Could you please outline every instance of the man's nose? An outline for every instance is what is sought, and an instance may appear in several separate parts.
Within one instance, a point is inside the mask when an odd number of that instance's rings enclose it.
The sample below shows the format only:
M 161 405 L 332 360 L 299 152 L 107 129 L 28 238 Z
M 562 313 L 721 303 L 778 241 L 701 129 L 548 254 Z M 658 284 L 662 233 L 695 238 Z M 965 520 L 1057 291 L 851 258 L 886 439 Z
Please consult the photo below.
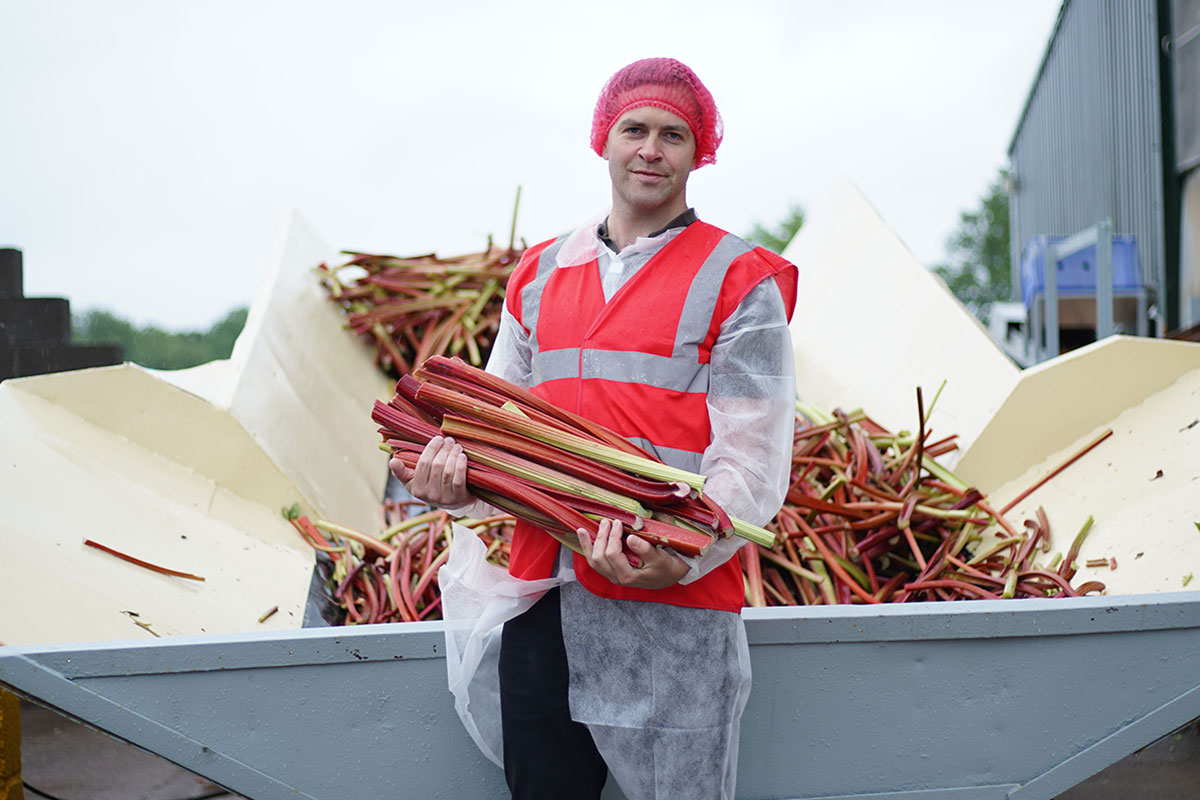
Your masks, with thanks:
M 657 137 L 652 136 L 648 136 L 639 148 L 638 153 L 645 161 L 650 162 L 658 160 L 662 156 Z

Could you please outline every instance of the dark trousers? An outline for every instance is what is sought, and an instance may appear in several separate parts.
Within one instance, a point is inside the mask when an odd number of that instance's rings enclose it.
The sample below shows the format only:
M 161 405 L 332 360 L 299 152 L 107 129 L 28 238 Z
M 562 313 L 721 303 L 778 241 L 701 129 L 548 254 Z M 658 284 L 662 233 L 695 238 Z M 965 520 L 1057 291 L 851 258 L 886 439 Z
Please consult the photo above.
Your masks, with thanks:
M 568 669 L 562 636 L 559 589 L 554 588 L 521 616 L 506 623 L 503 630 L 499 669 L 505 778 L 514 800 L 597 800 L 607 777 L 607 768 L 586 726 L 570 719 L 568 701 Z

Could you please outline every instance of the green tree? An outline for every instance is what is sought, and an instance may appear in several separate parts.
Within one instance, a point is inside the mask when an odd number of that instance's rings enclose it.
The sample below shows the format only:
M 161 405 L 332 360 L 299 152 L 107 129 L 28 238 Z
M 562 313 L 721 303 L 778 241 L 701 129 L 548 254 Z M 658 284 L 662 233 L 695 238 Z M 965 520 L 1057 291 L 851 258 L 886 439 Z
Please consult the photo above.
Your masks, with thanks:
M 1008 176 L 1007 170 L 1001 170 L 976 209 L 962 213 L 957 227 L 947 240 L 948 261 L 932 267 L 954 294 L 978 319 L 987 325 L 991 303 L 1010 300 L 1012 293 Z
M 234 309 L 205 332 L 167 332 L 155 326 L 139 328 L 112 313 L 101 310 L 91 310 L 72 317 L 72 341 L 78 343 L 112 343 L 121 345 L 127 360 L 147 367 L 159 369 L 180 369 L 230 357 L 235 339 L 243 328 L 248 312 L 246 307 Z
M 747 241 L 763 247 L 780 255 L 803 225 L 804 219 L 804 210 L 799 206 L 794 204 L 789 207 L 788 216 L 783 219 L 773 230 L 769 230 L 757 222 L 750 233 L 745 237 Z
M 216 358 L 228 358 L 232 351 L 235 341 L 243 329 L 248 315 L 248 307 L 238 307 L 227 313 L 225 317 L 215 323 L 207 334 L 210 346 L 215 353 L 222 353 Z

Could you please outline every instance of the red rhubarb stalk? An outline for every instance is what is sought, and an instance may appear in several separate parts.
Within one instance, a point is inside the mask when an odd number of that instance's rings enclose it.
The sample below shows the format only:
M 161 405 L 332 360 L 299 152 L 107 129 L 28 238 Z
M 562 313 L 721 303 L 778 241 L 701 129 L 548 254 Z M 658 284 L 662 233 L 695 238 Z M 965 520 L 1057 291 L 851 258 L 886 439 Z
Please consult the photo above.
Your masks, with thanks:
M 399 577 L 402 561 L 401 551 L 397 551 L 388 559 L 389 565 L 389 581 L 388 588 L 392 604 L 396 609 L 402 621 L 413 621 L 407 606 L 403 601 Z M 406 547 L 403 552 L 408 552 Z
M 1106 431 L 1032 486 L 1024 491 L 1000 509 L 1000 514 L 1004 514 L 1035 491 L 1105 440 L 1114 433 L 1110 428 Z
M 198 581 L 205 581 L 204 577 L 163 567 L 137 558 L 96 542 L 90 539 L 85 539 L 83 544 L 103 551 L 129 562 L 142 567 L 163 574 Z
M 904 586 L 905 591 L 912 592 L 926 591 L 939 588 L 952 589 L 971 594 L 983 599 L 1001 599 L 999 595 L 977 586 L 963 581 L 948 579 L 940 579 L 917 583 L 909 583 Z
M 753 542 L 746 542 L 739 550 L 746 574 L 746 593 L 748 604 L 754 607 L 766 607 L 761 564 L 758 554 L 758 548 Z

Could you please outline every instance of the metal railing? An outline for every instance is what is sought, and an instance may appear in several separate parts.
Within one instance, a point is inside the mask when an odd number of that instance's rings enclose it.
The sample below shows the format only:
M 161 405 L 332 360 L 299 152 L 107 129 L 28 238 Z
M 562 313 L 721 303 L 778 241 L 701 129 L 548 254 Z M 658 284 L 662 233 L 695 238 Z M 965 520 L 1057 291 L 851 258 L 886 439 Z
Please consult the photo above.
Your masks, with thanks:
M 1036 299 L 1029 305 L 1026 329 L 1026 354 L 1031 363 L 1037 363 L 1060 354 L 1058 263 L 1075 254 L 1094 246 L 1096 250 L 1096 278 L 1095 295 L 1096 311 L 1095 334 L 1097 341 L 1115 333 L 1113 305 L 1114 297 L 1136 297 L 1136 335 L 1145 336 L 1149 334 L 1148 301 L 1152 291 L 1140 281 L 1134 290 L 1115 290 L 1113 275 L 1113 228 L 1111 218 L 1103 218 L 1094 225 L 1057 242 L 1051 242 L 1046 247 L 1042 263 L 1044 302 L 1040 310 Z

